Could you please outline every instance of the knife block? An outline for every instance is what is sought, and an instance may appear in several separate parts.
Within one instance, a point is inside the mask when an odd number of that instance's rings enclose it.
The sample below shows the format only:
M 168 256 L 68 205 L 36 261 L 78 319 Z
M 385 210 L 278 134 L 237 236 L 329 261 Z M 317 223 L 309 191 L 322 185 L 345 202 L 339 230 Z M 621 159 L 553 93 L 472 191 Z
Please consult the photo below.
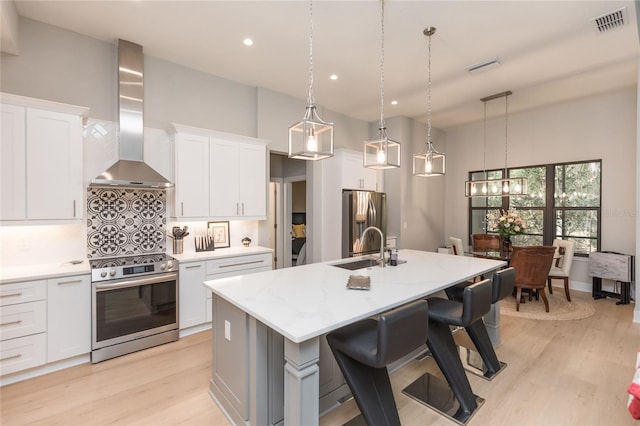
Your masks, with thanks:
M 215 247 L 213 240 L 211 238 L 211 241 L 205 244 L 205 243 L 199 245 L 195 243 L 195 251 L 197 252 L 214 251 Z

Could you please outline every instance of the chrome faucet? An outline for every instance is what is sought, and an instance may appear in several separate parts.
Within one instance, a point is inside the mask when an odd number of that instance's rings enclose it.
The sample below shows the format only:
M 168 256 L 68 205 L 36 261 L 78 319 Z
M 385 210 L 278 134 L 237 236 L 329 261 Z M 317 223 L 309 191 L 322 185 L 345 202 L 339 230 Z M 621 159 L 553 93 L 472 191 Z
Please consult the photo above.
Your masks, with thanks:
M 382 267 L 385 267 L 384 252 L 384 237 L 382 231 L 378 228 L 374 226 L 370 226 L 365 229 L 364 230 L 361 236 L 361 241 L 364 242 L 365 235 L 366 235 L 368 231 L 372 229 L 377 231 L 380 235 L 381 242 L 380 243 L 380 262 Z

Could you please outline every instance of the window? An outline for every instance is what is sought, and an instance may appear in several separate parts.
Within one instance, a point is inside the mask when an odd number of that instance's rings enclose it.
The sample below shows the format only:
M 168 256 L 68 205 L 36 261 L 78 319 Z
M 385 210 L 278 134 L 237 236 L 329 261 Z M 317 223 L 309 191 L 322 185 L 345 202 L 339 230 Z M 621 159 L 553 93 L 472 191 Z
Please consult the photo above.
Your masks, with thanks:
M 509 169 L 509 177 L 526 177 L 528 181 L 528 196 L 496 197 L 471 197 L 469 203 L 469 224 L 470 234 L 486 232 L 486 215 L 489 210 L 516 208 L 528 225 L 527 234 L 511 237 L 514 245 L 551 245 L 554 238 L 576 241 L 576 255 L 587 256 L 590 252 L 600 250 L 601 198 L 601 159 L 593 161 L 544 165 Z M 503 177 L 503 169 L 484 172 L 469 172 L 470 180 L 498 179 Z

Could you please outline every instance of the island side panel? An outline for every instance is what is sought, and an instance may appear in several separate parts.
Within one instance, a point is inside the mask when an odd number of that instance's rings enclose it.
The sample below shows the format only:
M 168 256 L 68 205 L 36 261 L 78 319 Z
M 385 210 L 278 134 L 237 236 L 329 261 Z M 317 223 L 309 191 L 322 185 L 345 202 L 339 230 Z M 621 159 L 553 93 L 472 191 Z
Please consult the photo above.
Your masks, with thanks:
M 213 356 L 212 363 L 213 370 L 210 388 L 210 393 L 229 418 L 236 424 L 245 424 L 249 419 L 249 327 L 248 314 L 213 294 L 212 305 Z

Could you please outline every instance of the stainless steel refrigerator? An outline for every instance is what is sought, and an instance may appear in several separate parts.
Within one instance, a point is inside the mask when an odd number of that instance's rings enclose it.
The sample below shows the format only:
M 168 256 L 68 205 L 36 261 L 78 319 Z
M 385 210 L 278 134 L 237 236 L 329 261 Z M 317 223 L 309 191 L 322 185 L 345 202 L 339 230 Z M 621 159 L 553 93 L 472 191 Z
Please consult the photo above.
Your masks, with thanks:
M 368 232 L 362 241 L 362 234 L 365 229 L 370 226 L 375 226 L 381 230 L 384 236 L 383 240 L 386 245 L 386 223 L 387 219 L 386 204 L 386 193 L 367 191 L 343 190 L 342 217 L 342 258 L 380 252 L 380 234 L 374 230 Z

